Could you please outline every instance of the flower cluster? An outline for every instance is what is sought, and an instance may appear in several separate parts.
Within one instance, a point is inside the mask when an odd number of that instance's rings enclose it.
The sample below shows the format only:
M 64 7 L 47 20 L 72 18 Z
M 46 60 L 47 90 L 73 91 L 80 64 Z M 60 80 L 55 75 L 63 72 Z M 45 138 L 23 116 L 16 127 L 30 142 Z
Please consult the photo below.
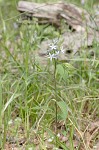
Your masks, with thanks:
M 59 39 L 53 39 L 52 43 L 49 44 L 49 48 L 47 52 L 48 54 L 48 59 L 49 57 L 51 61 L 54 59 L 58 59 L 60 53 L 64 53 L 64 49 L 62 45 L 61 47 L 59 44 Z

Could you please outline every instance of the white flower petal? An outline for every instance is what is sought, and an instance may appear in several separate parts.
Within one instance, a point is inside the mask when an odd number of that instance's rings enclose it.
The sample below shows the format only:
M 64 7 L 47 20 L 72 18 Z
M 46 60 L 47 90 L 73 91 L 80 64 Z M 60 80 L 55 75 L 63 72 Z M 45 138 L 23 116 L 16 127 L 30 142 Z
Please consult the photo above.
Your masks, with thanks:
M 64 53 L 66 51 L 63 49 L 63 45 L 60 49 L 61 52 Z

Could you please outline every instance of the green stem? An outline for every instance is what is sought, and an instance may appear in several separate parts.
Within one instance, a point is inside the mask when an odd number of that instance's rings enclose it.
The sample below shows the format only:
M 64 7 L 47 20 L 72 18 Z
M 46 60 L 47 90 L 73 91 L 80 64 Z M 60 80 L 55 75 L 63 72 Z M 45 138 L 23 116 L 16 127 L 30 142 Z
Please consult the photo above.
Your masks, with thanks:
M 55 96 L 55 127 L 56 141 L 56 148 L 57 146 L 57 92 L 56 79 L 56 71 L 57 63 L 55 59 L 54 64 L 54 82 Z

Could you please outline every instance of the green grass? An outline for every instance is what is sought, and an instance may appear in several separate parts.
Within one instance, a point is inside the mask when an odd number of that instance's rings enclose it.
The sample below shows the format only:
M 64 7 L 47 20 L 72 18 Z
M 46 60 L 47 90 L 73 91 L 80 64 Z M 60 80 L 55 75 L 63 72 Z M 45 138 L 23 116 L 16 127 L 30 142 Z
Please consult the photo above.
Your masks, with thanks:
M 60 126 L 56 131 L 68 138 L 69 146 L 57 137 L 57 147 L 61 147 L 65 150 L 74 150 L 74 142 L 75 140 L 74 135 L 79 138 L 78 150 L 81 145 L 83 145 L 85 150 L 89 149 L 86 144 L 86 142 L 82 134 L 86 129 L 89 124 L 94 122 L 98 120 L 99 116 L 99 74 L 99 44 L 94 42 L 93 48 L 95 51 L 95 59 L 91 58 L 86 58 L 87 56 L 82 53 L 80 57 L 68 63 L 63 63 L 57 62 L 55 73 L 52 67 L 54 65 L 49 62 L 48 64 L 43 66 L 36 58 L 36 52 L 39 48 L 42 40 L 47 38 L 52 39 L 59 35 L 59 31 L 56 31 L 54 27 L 48 27 L 46 30 L 45 26 L 41 26 L 37 24 L 30 25 L 23 23 L 20 28 L 15 29 L 13 25 L 20 18 L 20 14 L 16 10 L 18 0 L 10 1 L 4 0 L 6 1 L 0 1 L 0 5 L 1 9 L 0 14 L 0 35 L 3 37 L 0 41 L 0 53 L 1 51 L 0 60 L 0 134 L 0 149 L 4 149 L 7 145 L 9 143 L 13 145 L 19 149 L 24 149 L 22 148 L 28 149 L 32 147 L 32 149 L 36 149 L 38 144 L 40 146 L 39 149 L 46 150 L 46 142 L 49 138 L 54 137 L 54 139 L 52 142 L 55 148 L 56 143 L 55 124 L 56 115 L 55 113 L 56 109 L 55 104 L 57 101 L 57 121 Z M 94 145 L 97 141 L 96 137 L 92 138 Z M 36 30 L 37 35 L 33 40 Z

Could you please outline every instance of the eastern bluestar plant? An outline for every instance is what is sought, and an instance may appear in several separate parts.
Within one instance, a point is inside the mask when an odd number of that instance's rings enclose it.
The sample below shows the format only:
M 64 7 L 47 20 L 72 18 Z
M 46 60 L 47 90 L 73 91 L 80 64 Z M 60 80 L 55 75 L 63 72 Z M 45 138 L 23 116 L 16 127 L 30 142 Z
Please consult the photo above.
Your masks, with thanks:
M 54 39 L 53 38 L 52 43 L 49 44 L 48 51 L 47 50 L 48 57 L 50 60 L 50 61 L 54 60 L 54 74 L 53 72 L 54 76 L 54 84 L 55 98 L 55 110 L 56 108 L 55 114 L 55 118 L 56 130 L 55 128 L 56 136 L 56 148 L 57 146 L 57 131 L 58 133 L 57 126 L 58 123 L 57 120 L 58 117 L 57 116 L 58 111 L 57 113 L 57 85 L 56 78 L 56 74 L 57 60 L 60 54 L 60 53 L 64 53 L 65 52 L 63 46 L 62 45 L 62 41 L 61 41 L 57 38 L 58 39 Z

